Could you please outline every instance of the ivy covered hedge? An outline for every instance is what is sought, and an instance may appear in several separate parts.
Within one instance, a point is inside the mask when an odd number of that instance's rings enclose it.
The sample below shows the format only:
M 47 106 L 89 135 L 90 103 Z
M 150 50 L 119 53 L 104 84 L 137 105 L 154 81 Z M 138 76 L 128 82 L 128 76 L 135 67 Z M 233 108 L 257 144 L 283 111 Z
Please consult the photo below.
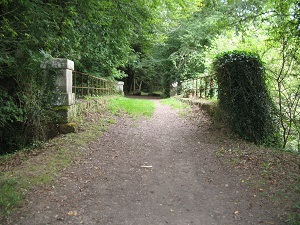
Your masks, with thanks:
M 265 83 L 265 73 L 262 61 L 258 55 L 252 53 L 241 51 L 232 51 L 230 52 L 225 52 L 217 56 L 213 64 L 213 69 L 216 75 L 219 87 L 219 106 L 230 126 L 233 131 L 246 140 L 259 144 L 269 145 L 278 145 L 277 129 L 275 121 L 274 107 Z

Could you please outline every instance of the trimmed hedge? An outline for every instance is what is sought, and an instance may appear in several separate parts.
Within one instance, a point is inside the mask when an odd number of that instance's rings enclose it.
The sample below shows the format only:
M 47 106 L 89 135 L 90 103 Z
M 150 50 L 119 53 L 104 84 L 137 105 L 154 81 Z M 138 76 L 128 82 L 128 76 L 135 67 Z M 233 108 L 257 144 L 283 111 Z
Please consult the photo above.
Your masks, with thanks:
M 219 87 L 219 104 L 220 108 L 224 113 L 231 129 L 242 138 L 257 144 L 262 144 L 270 146 L 278 145 L 278 134 L 275 121 L 274 107 L 265 83 L 265 74 L 263 64 L 259 56 L 255 54 L 241 51 L 224 52 L 217 56 L 213 64 L 213 69 L 216 75 Z

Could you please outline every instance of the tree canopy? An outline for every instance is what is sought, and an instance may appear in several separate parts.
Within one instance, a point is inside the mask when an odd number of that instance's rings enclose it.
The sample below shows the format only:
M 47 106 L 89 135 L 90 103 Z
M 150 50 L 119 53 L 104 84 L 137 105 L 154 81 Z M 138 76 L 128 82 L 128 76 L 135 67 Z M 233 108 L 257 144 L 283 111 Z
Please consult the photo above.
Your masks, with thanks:
M 111 79 L 127 79 L 127 91 L 142 89 L 149 92 L 162 91 L 169 97 L 171 84 L 175 82 L 179 84 L 185 80 L 212 74 L 212 62 L 219 53 L 235 50 L 250 51 L 260 55 L 266 69 L 266 83 L 277 108 L 277 120 L 282 132 L 284 147 L 288 149 L 299 149 L 299 91 L 299 47 L 300 6 L 297 0 L 172 0 L 113 0 L 60 1 L 56 0 L 1 0 L 0 8 L 0 143 L 16 143 L 24 145 L 41 138 L 41 124 L 46 123 L 47 115 L 45 109 L 49 108 L 47 95 L 49 87 L 44 87 L 48 80 L 41 75 L 39 65 L 44 59 L 54 57 L 68 58 L 75 61 L 76 70 Z M 25 132 L 28 140 L 17 140 Z M 14 133 L 15 139 L 9 134 Z
M 244 51 L 250 51 L 260 56 L 266 71 L 266 81 L 276 108 L 276 114 L 273 119 L 280 128 L 282 139 L 282 146 L 287 150 L 300 150 L 300 127 L 299 123 L 300 115 L 300 105 L 299 53 L 298 49 L 299 43 L 299 2 L 295 0 L 284 1 L 280 0 L 249 1 L 239 0 L 208 0 L 202 2 L 200 10 L 192 12 L 187 18 L 183 19 L 169 31 L 166 41 L 158 45 L 154 50 L 152 56 L 157 55 L 153 61 L 156 68 L 160 68 L 159 73 L 163 79 L 167 96 L 170 90 L 169 86 L 173 81 L 179 84 L 185 80 L 208 75 L 213 76 L 212 64 L 215 58 L 221 53 L 235 50 Z

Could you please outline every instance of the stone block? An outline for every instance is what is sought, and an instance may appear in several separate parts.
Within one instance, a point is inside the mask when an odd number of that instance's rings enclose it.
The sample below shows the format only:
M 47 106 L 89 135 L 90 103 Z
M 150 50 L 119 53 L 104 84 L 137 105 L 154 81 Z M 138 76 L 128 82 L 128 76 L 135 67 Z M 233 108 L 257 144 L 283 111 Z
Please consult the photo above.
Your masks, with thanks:
M 78 125 L 76 123 L 70 122 L 72 123 L 59 124 L 58 127 L 59 133 L 62 134 L 75 133 L 77 129 Z
M 53 108 L 53 109 L 56 113 L 55 118 L 53 118 L 53 122 L 60 124 L 68 123 L 73 122 L 74 122 L 76 114 L 76 105 L 73 105 L 69 106 L 58 106 Z
M 124 95 L 124 89 L 123 91 L 124 82 L 120 81 L 119 81 L 117 82 L 116 83 L 116 87 L 117 93 L 119 93 L 123 95 Z
M 55 106 L 67 106 L 74 105 L 75 103 L 75 93 L 55 93 L 53 97 L 52 104 Z
M 59 71 L 57 75 L 55 83 L 56 89 L 57 92 L 66 93 L 72 93 L 72 70 L 66 69 Z
M 67 69 L 74 70 L 74 62 L 70 60 L 62 58 L 52 58 L 54 59 L 49 59 L 44 61 L 40 66 L 41 68 L 45 69 L 50 68 L 63 69 Z

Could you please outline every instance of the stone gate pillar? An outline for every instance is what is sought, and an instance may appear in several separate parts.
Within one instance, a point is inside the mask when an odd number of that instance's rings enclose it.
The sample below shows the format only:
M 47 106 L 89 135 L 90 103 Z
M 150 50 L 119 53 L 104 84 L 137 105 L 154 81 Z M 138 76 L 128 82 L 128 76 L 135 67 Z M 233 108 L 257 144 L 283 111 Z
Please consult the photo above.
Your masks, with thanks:
M 41 68 L 45 69 L 45 76 L 54 76 L 54 85 L 55 87 L 52 101 L 53 109 L 56 113 L 56 117 L 54 119 L 54 123 L 61 124 L 67 124 L 75 121 L 72 121 L 74 113 L 75 107 L 75 93 L 72 93 L 72 73 L 74 69 L 74 62 L 70 60 L 62 58 L 55 58 L 46 60 L 41 64 Z M 60 133 L 65 133 L 64 131 Z
M 124 83 L 123 81 L 117 81 L 116 83 L 116 87 L 117 93 L 118 93 L 124 96 L 124 89 L 123 91 L 124 87 L 123 89 Z

